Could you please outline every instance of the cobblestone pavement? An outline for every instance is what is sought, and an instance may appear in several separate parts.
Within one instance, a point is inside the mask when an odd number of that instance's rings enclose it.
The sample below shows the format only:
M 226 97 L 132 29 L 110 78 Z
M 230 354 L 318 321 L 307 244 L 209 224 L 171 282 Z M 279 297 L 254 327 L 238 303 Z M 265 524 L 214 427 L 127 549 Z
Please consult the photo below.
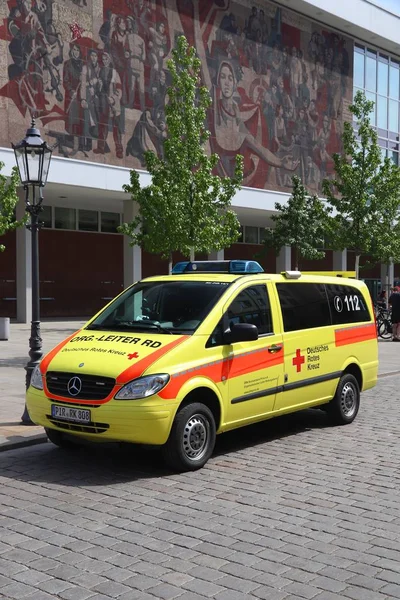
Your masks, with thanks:
M 324 412 L 307 411 L 220 436 L 215 456 L 202 471 L 177 475 L 163 469 L 156 451 L 129 451 L 118 448 L 76 448 L 70 451 L 57 449 L 49 443 L 1 453 L 0 464 L 0 599 L 36 600 L 137 600 L 171 599 L 196 600 L 211 598 L 218 600 L 264 599 L 373 600 L 400 598 L 400 446 L 398 442 L 400 419 L 400 375 L 383 377 L 376 388 L 362 396 L 362 409 L 352 426 L 329 428 Z

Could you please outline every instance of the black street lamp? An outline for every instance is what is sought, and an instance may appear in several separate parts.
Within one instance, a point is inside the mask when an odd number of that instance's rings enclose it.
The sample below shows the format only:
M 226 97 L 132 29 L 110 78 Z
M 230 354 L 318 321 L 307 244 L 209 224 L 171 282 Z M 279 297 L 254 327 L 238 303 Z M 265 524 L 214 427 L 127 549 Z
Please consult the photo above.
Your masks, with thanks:
M 39 285 L 39 260 L 38 233 L 42 225 L 39 219 L 39 214 L 43 209 L 42 205 L 43 199 L 42 190 L 46 183 L 50 165 L 52 149 L 41 137 L 40 132 L 35 126 L 35 120 L 32 119 L 31 127 L 27 130 L 25 137 L 13 147 L 21 181 L 25 191 L 26 212 L 31 216 L 27 227 L 31 232 L 32 285 L 32 309 L 31 336 L 29 340 L 29 353 L 30 359 L 25 367 L 26 373 L 26 388 L 28 388 L 33 370 L 39 363 L 42 357 L 42 341 L 40 333 L 40 308 Z M 25 405 L 24 413 L 21 418 L 22 425 L 33 425 Z

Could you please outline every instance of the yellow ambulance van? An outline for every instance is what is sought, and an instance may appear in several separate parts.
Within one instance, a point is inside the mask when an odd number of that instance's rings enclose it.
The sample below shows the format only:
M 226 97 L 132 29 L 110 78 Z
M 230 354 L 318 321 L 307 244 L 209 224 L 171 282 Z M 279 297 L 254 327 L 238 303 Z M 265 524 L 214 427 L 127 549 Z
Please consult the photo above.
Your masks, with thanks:
M 58 446 L 67 445 L 72 436 L 93 441 L 113 441 L 162 446 L 165 461 L 175 470 L 194 470 L 203 466 L 212 454 L 217 434 L 280 415 L 312 407 L 322 407 L 336 424 L 349 424 L 356 417 L 360 404 L 360 392 L 372 388 L 377 382 L 378 358 L 377 338 L 372 303 L 366 285 L 358 280 L 305 274 L 295 271 L 267 275 L 254 260 L 186 262 L 177 264 L 171 275 L 143 279 L 125 290 L 84 326 L 49 352 L 33 372 L 27 395 L 27 407 L 32 420 L 45 428 L 49 439 Z

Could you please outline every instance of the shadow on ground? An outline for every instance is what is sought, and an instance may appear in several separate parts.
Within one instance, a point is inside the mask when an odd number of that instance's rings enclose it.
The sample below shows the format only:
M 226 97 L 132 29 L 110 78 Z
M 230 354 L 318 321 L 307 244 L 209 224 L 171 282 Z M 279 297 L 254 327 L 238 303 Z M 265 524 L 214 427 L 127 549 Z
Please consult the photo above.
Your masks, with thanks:
M 174 474 L 163 464 L 160 449 L 133 445 L 103 444 L 78 445 L 73 443 L 67 448 L 60 449 L 49 443 L 36 447 L 29 455 L 22 450 L 3 453 L 0 469 L 1 476 L 34 482 L 54 482 L 73 487 L 81 485 L 85 487 L 111 485 L 117 483 L 168 476 Z M 226 433 L 218 437 L 212 460 L 219 459 L 246 448 L 255 447 L 266 444 L 274 440 L 296 435 L 312 429 L 330 427 L 330 423 L 325 413 L 318 410 L 306 410 L 295 414 L 276 418 Z

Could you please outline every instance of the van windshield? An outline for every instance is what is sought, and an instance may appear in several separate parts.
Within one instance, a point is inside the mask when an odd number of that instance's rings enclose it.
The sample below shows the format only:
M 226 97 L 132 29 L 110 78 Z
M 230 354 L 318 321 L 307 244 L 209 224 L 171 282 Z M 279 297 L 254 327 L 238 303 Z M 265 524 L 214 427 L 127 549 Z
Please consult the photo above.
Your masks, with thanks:
M 230 284 L 226 282 L 204 281 L 153 281 L 151 282 L 139 282 L 127 290 L 107 307 L 86 329 L 119 330 L 127 329 L 134 330 L 153 330 L 158 333 L 168 334 L 181 333 L 190 334 L 195 331 Z

